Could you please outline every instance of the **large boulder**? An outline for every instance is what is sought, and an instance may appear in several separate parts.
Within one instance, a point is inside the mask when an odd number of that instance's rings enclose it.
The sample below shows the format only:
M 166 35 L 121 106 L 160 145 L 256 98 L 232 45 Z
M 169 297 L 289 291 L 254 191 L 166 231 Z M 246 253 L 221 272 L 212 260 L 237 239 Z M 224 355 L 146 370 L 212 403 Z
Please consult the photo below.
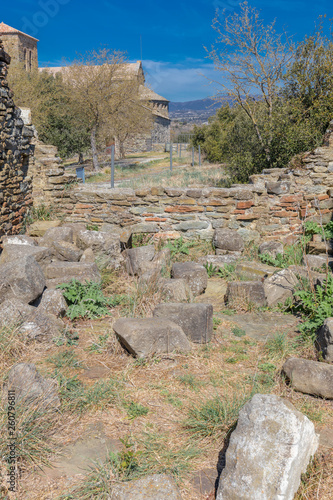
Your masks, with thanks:
M 333 259 L 332 257 L 328 257 L 325 255 L 305 255 L 303 259 L 303 264 L 311 269 L 318 270 L 322 270 L 326 269 L 327 263 L 328 263 L 329 268 L 333 269 Z
M 39 246 L 52 246 L 53 242 L 58 242 L 62 241 L 70 243 L 73 243 L 73 232 L 72 228 L 68 227 L 54 227 L 56 228 L 51 228 L 47 230 L 43 236 L 39 240 Z
M 135 276 L 139 276 L 146 272 L 150 266 L 149 265 L 153 260 L 155 256 L 155 249 L 154 245 L 148 245 L 146 246 L 138 247 L 130 249 L 124 250 L 123 254 L 125 258 L 125 264 L 128 274 Z
M 52 289 L 48 289 L 44 291 L 44 292 L 38 304 L 38 311 L 47 314 L 51 314 L 57 317 L 64 317 L 68 308 L 66 301 L 61 291 L 61 290 Z
M 78 248 L 72 243 L 64 241 L 54 241 L 52 245 L 55 259 L 62 261 L 76 262 L 80 261 L 83 254 L 83 251 Z
M 76 240 L 76 245 L 83 251 L 90 247 L 98 259 L 102 260 L 107 267 L 118 269 L 120 266 L 122 260 L 120 239 L 119 235 L 100 231 L 81 230 L 77 233 Z
M 194 262 L 187 262 L 183 263 L 174 263 L 172 267 L 171 274 L 172 278 L 177 279 L 181 278 L 186 280 L 194 297 L 202 294 L 206 290 L 208 282 L 208 275 L 205 267 L 201 265 Z
M 31 237 L 26 235 L 11 235 L 7 236 L 2 237 L 2 244 L 5 245 L 20 245 L 37 246 L 37 242 Z
M 68 283 L 74 279 L 78 280 L 83 284 L 87 281 L 91 281 L 99 283 L 101 282 L 101 276 L 97 266 L 94 262 L 93 264 L 87 263 L 89 264 L 78 262 L 54 262 L 44 267 L 44 273 L 48 289 L 49 288 L 54 288 L 63 283 Z
M 40 341 L 59 336 L 59 329 L 64 327 L 63 322 L 51 314 L 37 308 L 24 303 L 14 298 L 4 301 L 1 305 L 0 327 L 16 327 L 18 332 L 24 335 L 29 339 L 34 339 Z
M 277 272 L 270 277 L 264 280 L 264 289 L 268 307 L 274 306 L 280 303 L 284 304 L 287 299 L 293 296 L 294 291 L 299 282 L 297 278 L 293 272 L 289 269 L 284 269 Z
M 216 500 L 292 500 L 300 484 L 301 474 L 305 472 L 311 458 L 318 448 L 318 437 L 315 433 L 314 425 L 307 417 L 295 409 L 291 403 L 274 395 L 268 395 L 256 394 L 243 408 L 240 412 L 236 429 L 231 435 L 229 446 L 226 455 L 226 465 L 220 477 Z
M 8 374 L 7 389 L 15 391 L 15 399 L 16 403 L 24 402 L 25 405 L 40 405 L 43 409 L 44 407 L 56 409 L 60 407 L 60 400 L 58 394 L 58 385 L 55 379 L 46 379 L 41 376 L 37 370 L 35 365 L 33 364 L 20 363 L 12 367 Z
M 284 252 L 284 247 L 282 243 L 278 241 L 270 241 L 266 242 L 263 242 L 259 247 L 259 253 L 262 254 L 267 254 L 271 257 L 275 258 L 278 254 L 283 254 Z
M 333 399 L 333 366 L 325 363 L 303 359 L 295 358 L 290 358 L 283 364 L 283 371 L 289 380 L 294 389 L 303 393 L 322 397 L 326 399 Z
M 213 332 L 213 307 L 211 304 L 195 303 L 190 304 L 164 303 L 157 306 L 152 315 L 157 318 L 167 318 L 181 327 L 190 341 L 201 344 L 210 342 Z
M 46 247 L 36 246 L 20 244 L 5 244 L 2 252 L 0 258 L 0 265 L 20 260 L 25 257 L 30 256 L 34 257 L 37 263 L 42 266 L 46 264 L 51 262 L 53 257 L 53 249 Z
M 321 328 L 317 332 L 317 346 L 321 352 L 324 359 L 329 362 L 333 364 L 333 318 L 327 318 Z
M 185 279 L 161 279 L 160 282 L 160 291 L 162 296 L 166 301 L 175 302 L 188 302 L 192 299 L 192 294 L 189 285 Z
M 249 280 L 257 280 L 271 276 L 280 269 L 272 266 L 266 265 L 262 263 L 250 261 L 240 261 L 236 266 L 235 270 L 236 274 L 244 279 L 245 278 Z
M 175 481 L 172 477 L 165 474 L 153 474 L 140 479 L 121 484 L 114 485 L 112 489 L 110 500 L 181 500 L 182 497 Z
M 249 304 L 253 304 L 262 307 L 267 305 L 267 302 L 265 294 L 264 287 L 262 281 L 235 281 L 230 283 L 229 281 L 226 294 L 226 301 L 229 306 L 236 307 L 248 307 Z
M 229 229 L 225 228 L 220 228 L 215 230 L 213 241 L 214 246 L 218 249 L 228 251 L 235 252 L 240 252 L 244 250 L 244 242 L 241 236 L 234 230 Z
M 141 358 L 155 354 L 168 353 L 175 351 L 187 352 L 191 350 L 191 346 L 182 328 L 170 320 L 153 318 L 139 319 L 131 319 L 123 318 L 116 321 L 113 327 L 116 334 L 121 343 L 126 350 L 135 356 Z
M 0 303 L 1 303 L 10 298 L 16 298 L 25 303 L 30 303 L 37 299 L 42 293 L 46 284 L 42 269 L 32 256 L 28 256 L 20 258 L 21 259 L 0 265 Z
M 58 227 L 62 224 L 60 220 L 52 221 L 46 220 L 44 221 L 37 221 L 30 225 L 28 231 L 29 231 L 29 235 L 33 237 L 42 237 L 46 232 L 47 231 L 52 228 Z

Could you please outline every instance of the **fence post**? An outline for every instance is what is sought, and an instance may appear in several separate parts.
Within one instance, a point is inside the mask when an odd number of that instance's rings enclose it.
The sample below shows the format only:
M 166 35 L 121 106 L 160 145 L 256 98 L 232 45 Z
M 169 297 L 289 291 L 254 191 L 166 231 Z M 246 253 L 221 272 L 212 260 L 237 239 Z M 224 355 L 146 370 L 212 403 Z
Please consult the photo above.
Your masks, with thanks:
M 182 144 L 180 144 L 179 154 L 179 158 L 183 157 L 182 156 Z
M 114 188 L 114 171 L 115 153 L 115 145 L 112 145 L 111 148 L 111 188 Z
M 200 143 L 198 148 L 199 154 L 199 166 L 201 166 L 201 147 Z
M 173 143 L 171 143 L 170 146 L 170 172 L 172 172 L 173 166 Z
M 192 147 L 192 165 L 194 168 L 194 147 Z

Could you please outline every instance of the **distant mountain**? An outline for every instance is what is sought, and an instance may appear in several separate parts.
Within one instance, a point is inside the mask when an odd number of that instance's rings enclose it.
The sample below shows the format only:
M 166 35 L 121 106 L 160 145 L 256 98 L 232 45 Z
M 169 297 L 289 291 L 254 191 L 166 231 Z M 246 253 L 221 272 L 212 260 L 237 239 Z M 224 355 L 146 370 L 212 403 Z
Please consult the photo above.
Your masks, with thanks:
M 205 99 L 183 102 L 170 102 L 170 106 L 169 108 L 170 114 L 170 118 L 175 120 L 200 121 L 206 120 L 211 116 L 215 115 L 216 111 L 221 107 L 223 103 L 221 101 L 217 101 L 211 98 L 205 98 Z M 230 98 L 226 97 L 225 100 L 227 102 L 231 102 Z

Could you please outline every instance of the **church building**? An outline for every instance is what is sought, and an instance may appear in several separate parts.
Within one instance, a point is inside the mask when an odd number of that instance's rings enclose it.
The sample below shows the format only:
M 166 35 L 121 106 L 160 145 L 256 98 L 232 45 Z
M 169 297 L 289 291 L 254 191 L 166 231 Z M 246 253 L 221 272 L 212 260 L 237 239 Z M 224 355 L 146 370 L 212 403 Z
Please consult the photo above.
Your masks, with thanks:
M 30 71 L 34 68 L 38 68 L 38 62 L 37 39 L 5 24 L 6 23 L 0 22 L 0 37 L 4 45 L 5 51 L 12 57 L 12 62 L 19 62 L 24 64 L 26 71 Z

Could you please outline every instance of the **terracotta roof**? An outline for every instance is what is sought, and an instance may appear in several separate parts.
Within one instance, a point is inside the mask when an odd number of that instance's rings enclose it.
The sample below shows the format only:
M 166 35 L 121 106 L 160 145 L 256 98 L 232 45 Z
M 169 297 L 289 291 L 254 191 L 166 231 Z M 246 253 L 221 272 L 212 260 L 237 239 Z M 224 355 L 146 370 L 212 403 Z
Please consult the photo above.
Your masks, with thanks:
M 29 35 L 7 25 L 5 23 L 1 22 L 0 25 L 0 36 L 3 34 L 20 34 L 30 38 L 34 40 L 39 41 L 39 40 Z

